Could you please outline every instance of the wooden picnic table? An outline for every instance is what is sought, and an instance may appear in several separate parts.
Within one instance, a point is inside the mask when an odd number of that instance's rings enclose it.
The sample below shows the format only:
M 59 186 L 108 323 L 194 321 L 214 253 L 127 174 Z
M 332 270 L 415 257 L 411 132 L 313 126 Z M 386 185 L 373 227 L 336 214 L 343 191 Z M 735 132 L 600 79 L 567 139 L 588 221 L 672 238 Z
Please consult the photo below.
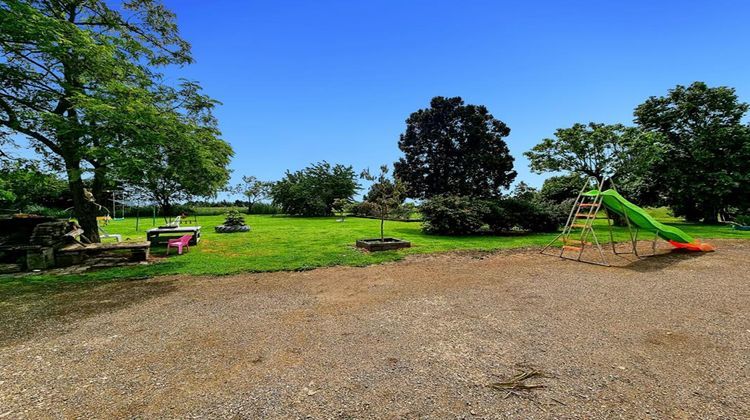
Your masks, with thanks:
M 147 230 L 147 239 L 151 244 L 152 246 L 157 245 L 166 245 L 169 239 L 178 238 L 188 233 L 193 235 L 188 245 L 197 245 L 200 240 L 201 230 L 201 226 L 183 226 L 179 227 L 171 228 L 160 227 Z

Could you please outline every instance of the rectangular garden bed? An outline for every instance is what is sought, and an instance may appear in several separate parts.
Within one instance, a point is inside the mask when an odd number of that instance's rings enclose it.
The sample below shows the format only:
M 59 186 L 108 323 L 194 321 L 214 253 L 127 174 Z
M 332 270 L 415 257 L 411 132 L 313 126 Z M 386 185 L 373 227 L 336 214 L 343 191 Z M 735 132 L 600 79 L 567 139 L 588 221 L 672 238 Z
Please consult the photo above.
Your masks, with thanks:
M 356 241 L 356 246 L 370 251 L 377 251 L 394 250 L 403 248 L 407 248 L 411 246 L 411 242 L 393 238 L 385 238 L 381 240 L 381 238 L 375 238 L 373 239 L 364 239 Z

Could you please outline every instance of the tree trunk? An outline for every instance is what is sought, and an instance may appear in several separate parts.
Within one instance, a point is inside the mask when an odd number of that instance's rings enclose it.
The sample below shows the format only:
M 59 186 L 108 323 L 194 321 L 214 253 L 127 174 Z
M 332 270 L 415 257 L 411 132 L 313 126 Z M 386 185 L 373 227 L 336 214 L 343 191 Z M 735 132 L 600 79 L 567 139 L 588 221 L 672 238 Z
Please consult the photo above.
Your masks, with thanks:
M 164 219 L 167 223 L 171 221 L 172 215 L 173 207 L 171 203 L 167 201 L 166 201 L 161 204 L 161 209 Z
M 384 240 L 384 223 L 385 219 L 383 216 L 381 219 L 380 229 L 381 233 L 381 242 L 385 241 Z
M 95 166 L 94 171 L 94 175 L 93 180 L 91 186 L 91 191 L 97 203 L 98 204 L 106 208 L 111 204 L 107 195 L 105 191 L 106 183 L 106 179 L 105 168 L 102 166 Z M 110 216 L 115 217 L 115 215 L 113 214 Z
M 682 212 L 684 217 L 686 221 L 696 223 L 700 221 L 703 215 L 702 213 L 696 204 L 692 202 L 688 202 L 683 204 L 684 209 Z
M 250 215 L 252 212 L 252 208 L 254 203 L 250 201 L 248 201 L 248 210 L 247 214 Z
M 98 209 L 95 204 L 88 200 L 85 195 L 82 177 L 82 171 L 80 167 L 80 161 L 74 161 L 72 162 L 66 162 L 66 170 L 69 186 L 73 200 L 74 213 L 79 224 L 84 231 L 84 235 L 92 242 L 96 243 L 100 242 L 97 218 Z
M 684 217 L 687 222 L 695 223 L 699 223 L 704 215 L 701 212 L 696 209 L 691 209 L 689 210 L 684 212 Z
M 705 208 L 703 212 L 703 223 L 706 224 L 718 224 L 718 216 L 719 212 L 714 206 L 710 206 L 706 208 Z

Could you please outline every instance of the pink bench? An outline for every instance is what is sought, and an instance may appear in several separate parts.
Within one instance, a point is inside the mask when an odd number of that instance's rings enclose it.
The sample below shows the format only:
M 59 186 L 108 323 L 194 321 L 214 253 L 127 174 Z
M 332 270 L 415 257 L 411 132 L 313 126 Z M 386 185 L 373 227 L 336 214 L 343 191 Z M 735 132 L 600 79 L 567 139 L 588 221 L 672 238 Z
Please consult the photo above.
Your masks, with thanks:
M 189 251 L 189 243 L 192 238 L 192 234 L 188 234 L 181 237 L 173 239 L 169 239 L 167 245 L 167 250 L 166 255 L 168 255 L 170 247 L 174 247 L 178 248 L 178 254 L 183 254 L 183 246 Z

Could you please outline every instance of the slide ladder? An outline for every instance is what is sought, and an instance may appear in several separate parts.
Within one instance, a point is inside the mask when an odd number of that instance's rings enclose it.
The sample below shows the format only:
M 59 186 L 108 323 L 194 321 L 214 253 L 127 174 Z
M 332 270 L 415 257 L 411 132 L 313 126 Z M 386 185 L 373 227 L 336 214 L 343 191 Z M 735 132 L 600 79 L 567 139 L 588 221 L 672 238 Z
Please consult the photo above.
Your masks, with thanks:
M 543 248 L 541 253 L 546 254 L 548 250 L 557 244 L 561 245 L 560 250 L 556 255 L 563 258 L 592 263 L 606 266 L 610 265 L 605 256 L 593 225 L 599 210 L 602 206 L 603 196 L 584 194 L 591 189 L 601 190 L 605 180 L 598 181 L 593 177 L 588 177 L 576 198 L 562 232 Z M 602 261 L 586 261 L 582 259 L 584 251 L 587 246 L 595 246 Z

